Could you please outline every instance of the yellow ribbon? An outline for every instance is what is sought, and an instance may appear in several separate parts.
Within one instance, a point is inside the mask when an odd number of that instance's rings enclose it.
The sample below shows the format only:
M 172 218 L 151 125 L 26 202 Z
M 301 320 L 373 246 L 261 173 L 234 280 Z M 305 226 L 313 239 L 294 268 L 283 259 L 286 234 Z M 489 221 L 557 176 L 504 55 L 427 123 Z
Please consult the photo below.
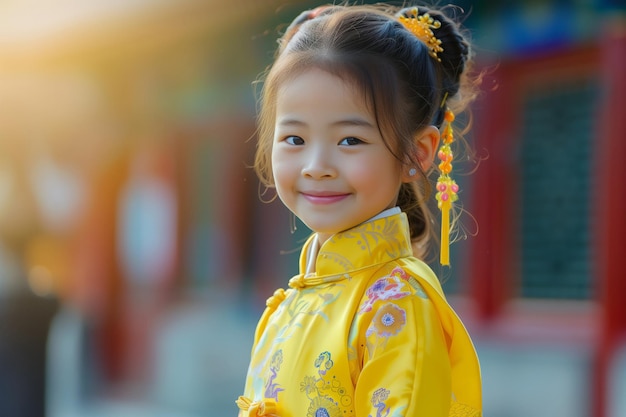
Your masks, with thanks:
M 244 411 L 243 417 L 254 417 L 273 416 L 276 414 L 277 410 L 276 404 L 274 400 L 269 399 L 257 401 L 253 401 L 246 397 L 240 396 L 236 401 L 237 406 L 240 410 Z

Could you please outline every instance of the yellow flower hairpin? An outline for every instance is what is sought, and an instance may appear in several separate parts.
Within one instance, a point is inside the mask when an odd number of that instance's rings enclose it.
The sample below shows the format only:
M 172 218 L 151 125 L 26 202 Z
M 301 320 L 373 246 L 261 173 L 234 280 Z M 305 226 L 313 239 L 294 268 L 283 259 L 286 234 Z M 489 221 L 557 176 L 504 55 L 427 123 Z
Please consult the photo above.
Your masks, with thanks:
M 399 21 L 412 33 L 419 39 L 429 48 L 431 56 L 439 61 L 441 61 L 437 54 L 444 51 L 441 45 L 441 41 L 434 36 L 433 29 L 437 29 L 441 27 L 441 22 L 432 18 L 427 12 L 421 15 L 417 14 L 419 9 L 415 8 L 411 11 L 411 15 L 407 17 L 403 16 L 399 16 Z

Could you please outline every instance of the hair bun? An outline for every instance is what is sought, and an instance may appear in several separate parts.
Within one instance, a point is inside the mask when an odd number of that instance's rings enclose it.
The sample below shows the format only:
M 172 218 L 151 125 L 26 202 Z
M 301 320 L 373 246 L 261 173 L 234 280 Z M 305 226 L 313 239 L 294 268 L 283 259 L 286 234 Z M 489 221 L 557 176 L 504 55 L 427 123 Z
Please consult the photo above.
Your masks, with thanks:
M 417 8 L 419 15 L 429 14 L 434 20 L 440 22 L 441 26 L 433 30 L 435 36 L 441 43 L 442 51 L 437 54 L 443 71 L 442 86 L 443 91 L 449 96 L 453 96 L 459 91 L 460 85 L 460 78 L 465 69 L 465 65 L 470 57 L 470 48 L 469 43 L 461 33 L 459 24 L 442 12 L 442 11 L 420 6 L 421 7 L 407 7 L 400 10 L 396 15 L 407 17 L 413 15 L 415 9 Z

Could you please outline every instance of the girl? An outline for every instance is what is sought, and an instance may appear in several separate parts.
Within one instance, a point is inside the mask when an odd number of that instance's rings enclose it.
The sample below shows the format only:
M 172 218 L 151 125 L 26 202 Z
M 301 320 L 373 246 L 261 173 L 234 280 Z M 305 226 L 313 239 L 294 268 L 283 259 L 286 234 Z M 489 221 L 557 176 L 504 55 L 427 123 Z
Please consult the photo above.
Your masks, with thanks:
M 390 10 L 388 6 L 327 6 L 299 15 L 280 40 L 277 57 L 265 80 L 261 100 L 259 140 L 255 166 L 266 186 L 275 187 L 282 202 L 314 232 L 305 244 L 300 257 L 300 273 L 289 281 L 289 290 L 278 289 L 269 299 L 256 331 L 244 394 L 237 401 L 240 416 L 320 417 L 417 416 L 481 416 L 480 370 L 474 348 L 465 328 L 446 301 L 436 276 L 418 257 L 424 256 L 431 232 L 432 216 L 427 207 L 428 179 L 440 141 L 439 127 L 443 129 L 437 200 L 446 215 L 458 189 L 449 176 L 451 165 L 451 108 L 462 109 L 468 96 L 466 71 L 470 58 L 469 46 L 452 21 L 438 11 L 421 8 Z M 442 237 L 447 239 L 447 220 L 444 216 Z

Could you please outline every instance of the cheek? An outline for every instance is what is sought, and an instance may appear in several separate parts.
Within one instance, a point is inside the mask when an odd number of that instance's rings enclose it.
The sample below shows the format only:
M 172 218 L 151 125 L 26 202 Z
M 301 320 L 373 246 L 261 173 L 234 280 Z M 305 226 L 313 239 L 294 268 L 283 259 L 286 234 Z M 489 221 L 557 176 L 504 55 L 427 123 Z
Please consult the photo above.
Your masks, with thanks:
M 374 171 L 368 163 L 359 163 L 357 164 L 350 164 L 347 168 L 346 172 L 347 172 L 352 182 L 361 184 L 364 183 L 368 183 L 376 179 L 377 176 Z
M 285 187 L 290 183 L 294 181 L 296 174 L 295 168 L 295 164 L 290 159 L 285 157 L 285 155 L 278 152 L 272 153 L 272 171 L 274 179 L 274 182 L 277 188 Z
M 387 160 L 374 159 L 370 160 L 365 160 L 355 164 L 351 164 L 348 170 L 351 181 L 356 184 L 361 184 L 366 186 L 369 184 L 391 183 L 400 182 L 401 180 L 402 166 L 395 160 Z
M 285 159 L 273 159 L 272 164 L 272 169 L 274 181 L 274 188 L 280 200 L 285 206 L 291 210 L 294 210 L 297 175 L 294 171 L 293 164 L 288 163 Z

